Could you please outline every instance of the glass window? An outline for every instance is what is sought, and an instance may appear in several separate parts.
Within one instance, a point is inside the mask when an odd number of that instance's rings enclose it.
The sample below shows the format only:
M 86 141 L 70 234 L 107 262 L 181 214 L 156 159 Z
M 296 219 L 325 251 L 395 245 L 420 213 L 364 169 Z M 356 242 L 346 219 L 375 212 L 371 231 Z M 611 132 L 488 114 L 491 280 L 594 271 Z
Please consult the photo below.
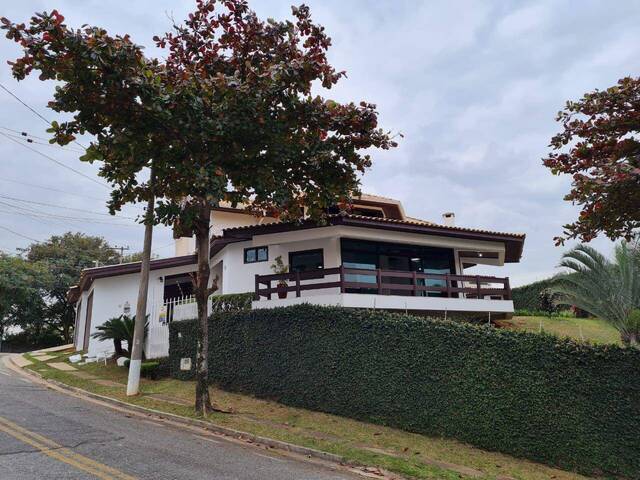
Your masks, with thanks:
M 195 272 L 183 274 L 164 276 L 164 290 L 163 297 L 165 301 L 171 299 L 193 295 L 193 290 L 192 275 L 195 275 Z
M 435 247 L 377 242 L 351 239 L 341 239 L 341 249 L 342 261 L 345 268 L 355 268 L 363 270 L 373 270 L 412 271 L 423 273 L 445 274 L 455 272 L 453 250 Z M 347 274 L 344 279 L 348 282 L 369 283 L 376 284 L 376 277 L 372 271 L 372 275 L 354 274 Z M 441 279 L 418 279 L 417 284 L 438 287 L 445 287 L 445 281 Z M 382 282 L 386 284 L 410 284 L 412 280 L 403 278 L 385 277 Z M 347 293 L 377 293 L 370 289 L 364 288 L 347 289 Z M 411 291 L 391 289 L 383 293 L 398 295 L 411 295 Z M 439 292 L 428 292 L 429 296 L 443 296 L 446 294 Z M 457 283 L 451 282 L 454 287 Z M 421 294 L 426 296 L 427 292 Z
M 289 272 L 301 272 L 317 270 L 324 268 L 323 252 L 322 248 L 317 250 L 312 250 L 296 252 L 289 252 Z
M 263 262 L 268 260 L 268 247 L 264 246 L 265 247 L 261 247 L 247 248 L 244 251 L 244 263 L 250 263 Z

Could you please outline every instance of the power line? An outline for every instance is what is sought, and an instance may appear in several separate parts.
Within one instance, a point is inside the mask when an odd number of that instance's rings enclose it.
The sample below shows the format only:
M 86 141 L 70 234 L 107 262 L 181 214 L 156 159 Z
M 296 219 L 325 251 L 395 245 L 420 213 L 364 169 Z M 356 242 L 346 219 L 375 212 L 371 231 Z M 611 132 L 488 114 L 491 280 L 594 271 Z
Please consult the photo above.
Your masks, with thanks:
M 23 101 L 16 95 L 2 84 L 0 82 L 0 87 L 20 103 L 41 119 L 50 126 L 51 122 L 46 118 L 29 105 Z
M 16 184 L 55 192 L 86 199 L 103 202 L 106 202 L 107 200 L 103 198 L 94 197 L 75 193 L 64 190 L 41 185 L 34 184 L 26 182 L 19 181 L 14 179 L 0 178 L 0 183 L 2 181 Z M 130 204 L 129 206 L 142 210 L 145 208 L 136 204 Z
M 0 126 L 0 128 L 14 133 L 22 136 L 26 136 L 37 139 L 45 141 L 48 141 L 49 139 L 30 134 L 24 131 L 20 130 L 16 130 L 8 127 L 2 126 Z
M 51 161 L 58 165 L 75 173 L 93 182 L 106 188 L 111 189 L 108 185 L 93 178 L 73 168 L 68 166 L 61 162 L 19 141 L 9 136 L 5 132 L 0 132 L 0 136 L 1 135 L 19 145 L 30 150 Z
M 136 217 L 132 217 L 119 215 L 112 215 L 108 213 L 91 211 L 87 210 L 70 207 L 62 206 L 54 204 L 22 199 L 5 195 L 0 194 L 0 198 L 4 198 L 10 200 L 27 203 L 43 206 L 63 209 L 85 213 L 100 215 L 119 218 L 126 219 L 136 220 Z
M 0 178 L 0 181 L 2 181 L 35 188 L 38 188 L 64 194 L 97 201 L 105 202 L 106 200 L 102 198 L 95 197 L 83 195 L 67 191 L 46 186 L 38 185 L 11 179 L 4 178 Z
M 24 106 L 50 126 L 51 126 L 51 122 L 45 117 L 38 112 L 32 107 L 22 100 L 16 95 L 6 87 L 0 83 L 0 87 L 4 90 L 15 99 Z M 73 142 L 81 147 L 86 150 L 85 146 L 74 140 Z
M 24 132 L 20 132 L 16 133 L 7 133 L 7 135 L 27 143 L 35 144 L 59 149 L 65 151 L 77 153 L 84 153 L 84 150 L 70 148 L 56 144 L 52 144 L 47 141 L 42 141 L 34 140 L 28 135 Z M 0 129 L 11 131 L 11 130 L 5 127 L 0 126 Z
M 74 221 L 86 223 L 96 223 L 108 225 L 123 226 L 135 226 L 130 224 L 124 224 L 109 222 L 104 222 L 100 220 L 88 218 L 81 218 L 54 214 L 47 212 L 43 212 L 22 206 L 9 203 L 8 202 L 0 201 L 0 205 L 2 205 L 10 207 L 26 213 L 11 211 L 4 211 L 4 213 L 17 214 L 33 218 L 43 219 L 47 219 L 43 222 L 65 226 L 67 224 L 61 223 L 59 219 L 66 221 L 64 222 Z
M 98 224 L 110 226 L 139 227 L 139 224 L 133 224 L 117 223 L 97 220 L 92 218 L 86 218 L 65 216 L 47 213 L 34 213 L 27 211 L 4 211 L 0 210 L 1 213 L 4 213 L 29 217 L 39 219 L 57 219 L 76 222 Z M 15 208 L 20 209 L 19 207 L 1 202 L 0 203 L 1 204 Z
M 61 220 L 49 219 L 45 219 L 39 215 L 39 213 L 35 210 L 26 208 L 9 203 L 0 201 L 0 205 L 8 206 L 8 207 L 26 212 L 32 212 L 31 218 L 36 218 L 36 214 L 42 222 L 59 227 L 61 226 L 63 227 L 68 224 L 68 219 L 63 222 Z M 12 214 L 17 214 L 17 212 L 13 211 L 8 212 L 4 211 L 2 212 Z
M 38 240 L 10 229 L 1 225 L 0 224 L 0 229 L 6 230 L 7 231 L 17 236 L 33 241 L 37 243 L 41 243 L 42 242 Z
M 158 250 L 172 246 L 176 243 L 175 242 L 171 242 L 171 243 L 165 245 L 159 246 L 151 250 L 151 252 L 156 252 Z

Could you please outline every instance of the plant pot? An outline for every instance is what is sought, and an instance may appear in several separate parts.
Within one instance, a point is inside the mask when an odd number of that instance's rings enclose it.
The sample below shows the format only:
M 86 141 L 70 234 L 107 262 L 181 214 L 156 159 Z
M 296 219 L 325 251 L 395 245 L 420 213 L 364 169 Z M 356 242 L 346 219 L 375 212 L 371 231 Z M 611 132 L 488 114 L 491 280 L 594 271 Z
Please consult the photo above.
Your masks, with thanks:
M 277 290 L 278 297 L 281 299 L 283 299 L 287 298 L 287 285 L 278 285 Z

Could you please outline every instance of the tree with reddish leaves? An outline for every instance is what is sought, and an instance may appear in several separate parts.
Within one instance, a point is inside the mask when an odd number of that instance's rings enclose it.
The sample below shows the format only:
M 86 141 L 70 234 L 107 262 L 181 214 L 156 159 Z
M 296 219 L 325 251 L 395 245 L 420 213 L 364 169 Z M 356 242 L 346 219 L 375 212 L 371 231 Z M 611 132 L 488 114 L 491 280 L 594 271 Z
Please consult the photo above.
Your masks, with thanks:
M 620 79 L 618 84 L 604 91 L 597 90 L 587 94 L 579 101 L 567 103 L 564 110 L 559 113 L 557 119 L 563 126 L 563 131 L 552 138 L 551 145 L 553 152 L 542 162 L 555 174 L 570 174 L 573 179 L 572 188 L 564 199 L 582 206 L 578 220 L 565 226 L 563 235 L 555 238 L 557 244 L 563 244 L 566 239 L 576 238 L 587 243 L 601 233 L 613 240 L 621 237 L 630 240 L 640 227 L 640 126 L 640 78 L 627 78 Z
M 367 102 L 341 104 L 312 93 L 312 87 L 329 89 L 345 75 L 331 67 L 325 54 L 331 43 L 323 28 L 312 21 L 308 6 L 292 7 L 293 19 L 289 21 L 260 20 L 244 0 L 198 0 L 196 9 L 184 23 L 153 39 L 159 47 L 169 51 L 165 62 L 145 58 L 128 37 L 109 37 L 105 31 L 91 26 L 71 31 L 57 12 L 35 15 L 28 27 L 2 19 L 8 37 L 23 45 L 24 55 L 13 63 L 14 76 L 20 79 L 37 69 L 42 79 L 56 79 L 63 84 L 57 88 L 51 108 L 75 114 L 72 121 L 53 125 L 54 140 L 63 145 L 85 131 L 96 136 L 83 160 L 101 162 L 101 174 L 115 186 L 109 206 L 113 212 L 129 201 L 144 201 L 151 193 L 159 198 L 152 221 L 173 226 L 175 236 L 195 236 L 198 258 L 194 289 L 198 307 L 199 330 L 196 360 L 196 410 L 204 414 L 212 409 L 208 389 L 208 335 L 207 298 L 218 286 L 210 277 L 209 242 L 212 209 L 224 201 L 243 206 L 259 215 L 267 214 L 292 222 L 308 216 L 320 220 L 328 208 L 338 203 L 347 203 L 359 190 L 359 175 L 372 165 L 367 149 L 396 147 L 391 135 L 378 127 L 376 106 Z M 139 181 L 138 175 L 153 159 L 155 179 L 153 183 Z

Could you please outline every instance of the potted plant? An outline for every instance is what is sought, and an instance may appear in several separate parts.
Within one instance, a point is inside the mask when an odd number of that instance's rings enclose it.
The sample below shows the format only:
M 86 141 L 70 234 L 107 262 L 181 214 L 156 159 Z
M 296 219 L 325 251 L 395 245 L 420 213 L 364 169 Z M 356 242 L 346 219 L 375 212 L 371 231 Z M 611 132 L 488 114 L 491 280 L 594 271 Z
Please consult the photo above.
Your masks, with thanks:
M 288 266 L 283 263 L 282 256 L 277 256 L 271 266 L 271 270 L 276 274 L 284 274 L 288 273 Z M 288 282 L 284 279 L 280 279 L 277 284 L 277 291 L 279 299 L 283 299 L 287 297 L 287 292 Z

